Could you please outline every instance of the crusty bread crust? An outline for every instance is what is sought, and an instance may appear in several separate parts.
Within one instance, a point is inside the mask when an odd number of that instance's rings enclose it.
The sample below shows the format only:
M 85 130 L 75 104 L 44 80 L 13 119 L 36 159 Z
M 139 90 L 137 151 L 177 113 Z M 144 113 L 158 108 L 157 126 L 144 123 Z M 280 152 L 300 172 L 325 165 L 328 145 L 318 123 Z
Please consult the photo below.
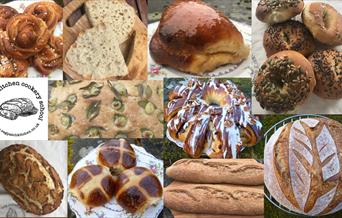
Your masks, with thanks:
M 5 189 L 24 210 L 37 215 L 42 215 L 50 213 L 58 208 L 62 200 L 64 192 L 62 182 L 56 170 L 35 150 L 27 145 L 19 144 L 15 144 L 7 147 L 0 151 L 0 181 Z

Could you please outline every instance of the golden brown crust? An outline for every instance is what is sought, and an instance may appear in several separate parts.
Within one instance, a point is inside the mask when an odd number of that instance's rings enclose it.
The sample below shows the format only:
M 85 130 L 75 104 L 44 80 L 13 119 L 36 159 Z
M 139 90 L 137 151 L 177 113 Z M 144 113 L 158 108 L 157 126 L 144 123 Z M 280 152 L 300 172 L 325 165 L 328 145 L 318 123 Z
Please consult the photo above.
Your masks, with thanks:
M 38 215 L 42 215 L 50 213 L 60 206 L 63 196 L 63 187 L 61 179 L 53 167 L 35 150 L 27 145 L 19 144 L 13 144 L 0 151 L 0 181 L 3 186 L 11 195 L 18 204 L 25 210 Z
M 290 20 L 283 23 L 275 24 L 268 27 L 264 34 L 263 43 L 266 52 L 267 58 L 274 54 L 281 51 L 288 50 L 293 50 L 298 52 L 305 56 L 309 55 L 314 51 L 315 47 L 315 43 L 313 38 L 311 34 L 306 27 L 301 22 L 295 21 Z
M 19 59 L 26 59 L 36 54 L 44 48 L 47 44 L 51 35 L 51 34 L 48 30 L 46 25 L 44 21 L 32 15 L 26 14 L 19 14 L 12 17 L 8 22 L 7 26 L 6 31 L 0 34 L 0 50 L 6 55 Z
M 222 184 L 199 184 L 176 182 L 174 182 L 165 188 L 164 197 L 164 201 L 165 207 L 183 212 L 192 213 L 215 214 L 239 215 L 252 216 L 264 214 L 264 191 L 263 186 L 245 186 Z
M 107 168 L 97 165 L 89 165 L 81 168 L 75 171 L 72 176 L 69 188 L 70 192 L 81 202 L 87 207 L 95 207 L 103 205 L 111 200 L 114 195 L 115 183 L 114 179 Z
M 0 54 L 0 77 L 27 77 L 27 73 L 28 67 L 29 64 L 27 60 L 20 60 L 8 57 L 7 57 L 4 55 Z
M 116 185 L 115 196 L 118 203 L 123 208 L 127 211 L 131 213 L 142 213 L 150 206 L 158 202 L 162 197 L 163 193 L 163 189 L 161 184 L 159 180 L 149 169 L 142 167 L 135 167 L 124 171 L 123 173 L 119 174 L 118 179 Z
M 208 214 L 192 213 L 180 212 L 175 210 L 171 210 L 172 214 L 173 214 L 174 218 L 264 218 L 264 216 L 263 215 L 259 216 L 250 216 L 234 215 L 216 214 Z
M 303 0 L 260 0 L 256 9 L 256 17 L 261 21 L 269 24 L 280 23 L 290 19 L 295 16 L 301 13 L 303 9 L 304 5 L 304 4 Z
M 291 204 L 291 211 L 294 208 L 305 213 L 314 213 L 310 215 L 322 215 L 329 212 L 336 207 L 341 202 L 342 196 L 342 175 L 341 171 L 335 169 L 339 169 L 342 162 L 340 155 L 342 147 L 342 138 L 341 134 L 342 129 L 342 125 L 334 120 L 323 118 L 313 118 L 311 119 L 303 119 L 286 125 L 274 145 L 273 157 L 274 171 L 282 193 Z M 334 189 L 336 187 L 336 192 L 331 199 L 326 203 L 326 199 L 318 203 L 318 199 L 328 192 Z M 303 204 L 298 200 L 298 196 L 307 192 L 306 187 L 309 191 L 307 197 L 301 197 Z M 310 187 L 302 186 L 296 182 L 297 176 L 303 184 L 308 184 Z M 322 207 L 321 211 L 314 210 L 315 212 L 311 211 L 316 207 Z M 290 152 L 296 154 L 291 156 Z M 297 172 L 290 172 L 295 170 Z
M 310 63 L 304 56 L 297 52 L 293 51 L 283 51 L 275 54 L 268 58 L 260 68 L 254 83 L 256 98 L 259 102 L 262 108 L 278 113 L 294 110 L 296 106 L 305 102 L 309 95 L 313 90 L 316 84 L 314 73 Z
M 320 3 L 316 2 L 314 3 L 310 3 L 306 5 L 303 11 L 302 16 L 302 20 L 305 25 L 310 31 L 315 39 L 325 44 L 337 46 L 342 44 L 342 15 L 334 8 L 330 5 L 325 3 Z
M 115 139 L 111 139 L 110 141 L 104 142 L 98 150 L 97 157 L 97 163 L 103 166 L 107 167 L 116 172 L 121 172 L 125 170 L 133 167 L 136 166 L 136 159 L 135 152 L 131 145 L 124 139 L 120 139 L 116 140 Z
M 63 9 L 57 4 L 53 2 L 37 2 L 32 4 L 31 4 L 25 9 L 24 13 L 30 14 L 35 16 L 38 18 L 42 19 L 46 24 L 49 30 L 52 32 L 56 29 L 55 28 L 59 21 L 61 21 L 63 16 Z
M 189 1 L 176 1 L 169 6 L 164 11 L 157 30 L 153 36 L 150 45 L 151 55 L 157 63 L 168 65 L 182 71 L 188 72 L 194 74 L 201 74 L 214 69 L 221 65 L 229 63 L 239 63 L 249 55 L 249 48 L 244 45 L 243 38 L 241 34 L 229 19 L 199 0 L 191 0 Z
M 342 98 L 342 52 L 330 49 L 329 50 L 315 51 L 309 58 L 309 60 L 312 64 L 316 79 L 316 85 L 314 91 L 317 95 L 323 98 L 332 99 L 337 99 Z
M 63 37 L 61 36 L 57 37 L 53 36 L 52 35 L 49 41 L 49 42 L 46 46 L 46 47 L 33 57 L 33 64 L 36 69 L 41 73 L 44 75 L 48 75 L 54 70 L 58 68 L 62 68 L 63 64 Z
M 9 19 L 19 13 L 13 8 L 8 6 L 2 5 L 0 5 L 0 30 L 6 30 L 6 27 Z

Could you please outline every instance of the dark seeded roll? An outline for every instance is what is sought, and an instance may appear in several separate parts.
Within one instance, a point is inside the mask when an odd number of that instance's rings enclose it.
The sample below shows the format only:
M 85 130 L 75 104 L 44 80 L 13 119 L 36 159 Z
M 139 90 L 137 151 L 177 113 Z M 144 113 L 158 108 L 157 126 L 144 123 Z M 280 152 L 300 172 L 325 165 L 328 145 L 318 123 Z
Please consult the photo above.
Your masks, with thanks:
M 297 21 L 290 20 L 283 23 L 275 24 L 268 27 L 264 34 L 263 43 L 267 56 L 268 57 L 278 52 L 286 50 L 293 50 L 298 52 L 306 56 L 310 55 L 314 51 L 315 47 L 315 43 L 313 37 L 308 29 L 301 23 Z
M 301 13 L 304 7 L 304 3 L 303 0 L 260 0 L 256 9 L 256 17 L 261 21 L 269 24 L 280 23 L 288 20 L 297 15 Z
M 309 60 L 312 64 L 316 79 L 317 83 L 314 90 L 314 93 L 323 98 L 332 99 L 337 99 L 342 98 L 342 52 L 331 49 L 328 50 L 316 51 L 309 58 Z
M 283 51 L 273 55 L 264 62 L 256 76 L 255 81 L 254 88 L 257 101 L 259 102 L 262 108 L 278 113 L 294 110 L 296 106 L 302 104 L 313 90 L 316 83 L 312 67 L 307 59 L 299 53 L 294 51 Z

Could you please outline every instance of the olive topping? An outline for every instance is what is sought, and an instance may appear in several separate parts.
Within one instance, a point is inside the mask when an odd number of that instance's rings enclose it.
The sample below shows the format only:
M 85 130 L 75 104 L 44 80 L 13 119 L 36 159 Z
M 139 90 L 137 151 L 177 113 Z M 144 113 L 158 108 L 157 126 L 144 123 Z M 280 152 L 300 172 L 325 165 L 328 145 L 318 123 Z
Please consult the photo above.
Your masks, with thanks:
M 98 138 L 102 136 L 101 131 L 102 131 L 106 130 L 102 127 L 100 126 L 95 126 L 88 128 L 86 131 L 87 136 L 90 138 Z
M 88 106 L 86 111 L 87 113 L 87 117 L 89 120 L 90 121 L 94 119 L 94 118 L 98 116 L 100 109 L 101 101 L 95 101 L 93 102 Z
M 146 128 L 142 128 L 140 129 L 142 136 L 142 138 L 154 138 L 154 134 L 150 129 Z
M 128 121 L 126 116 L 119 114 L 114 114 L 114 119 L 113 117 L 114 123 L 117 127 L 122 127 L 126 126 L 127 122 Z
M 48 127 L 49 132 L 51 135 L 55 135 L 59 133 L 59 130 L 57 126 L 53 124 L 49 124 Z
M 112 104 L 112 106 L 116 111 L 123 112 L 125 108 L 123 103 L 122 102 L 122 101 L 117 98 L 114 98 Z
M 87 86 L 80 88 L 80 90 L 83 90 L 82 95 L 84 98 L 88 98 L 92 97 L 97 96 L 99 95 L 103 86 L 103 84 L 101 84 L 94 82 L 92 82 L 87 85 Z
M 70 127 L 73 121 L 73 117 L 70 115 L 66 113 L 62 113 L 62 115 L 60 119 L 62 126 L 67 129 Z

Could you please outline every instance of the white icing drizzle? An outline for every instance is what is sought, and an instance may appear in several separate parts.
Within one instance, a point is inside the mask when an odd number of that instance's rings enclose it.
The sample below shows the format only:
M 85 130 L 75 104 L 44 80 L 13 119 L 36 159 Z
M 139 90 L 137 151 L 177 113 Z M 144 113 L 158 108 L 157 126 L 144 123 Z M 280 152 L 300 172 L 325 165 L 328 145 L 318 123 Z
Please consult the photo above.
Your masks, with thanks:
M 327 158 L 331 157 L 330 161 L 329 161 L 323 166 L 322 167 L 322 172 L 324 181 L 328 180 L 331 177 L 339 173 L 340 169 L 340 166 L 335 142 L 326 126 L 324 125 L 319 135 L 317 136 L 316 141 L 317 150 L 319 151 L 319 157 L 322 164 L 324 163 Z
M 312 166 L 313 159 L 311 151 L 307 151 L 303 144 L 310 148 L 312 148 L 311 144 L 308 138 L 305 134 L 305 131 L 301 124 L 300 121 L 295 121 L 292 126 L 290 131 L 289 142 L 289 163 L 291 183 L 293 190 L 294 195 L 301 209 L 304 210 L 305 204 L 308 198 L 310 190 L 311 179 L 310 174 L 305 168 L 303 164 L 296 156 L 295 151 L 298 151 Z M 301 131 L 304 131 L 303 135 Z
M 229 157 L 227 153 L 231 153 L 233 158 L 237 157 L 237 152 L 242 145 L 239 128 L 244 127 L 251 126 L 258 136 L 261 130 L 262 124 L 252 116 L 250 108 L 250 103 L 234 83 L 228 80 L 224 83 L 214 79 L 207 82 L 202 82 L 192 79 L 188 81 L 187 85 L 177 86 L 175 89 L 178 98 L 184 98 L 185 100 L 184 104 L 181 109 L 178 110 L 177 115 L 170 120 L 167 125 L 168 128 L 178 132 L 179 128 L 186 129 L 191 125 L 196 125 L 195 119 L 209 119 L 209 122 L 212 122 L 215 130 L 221 132 L 221 142 L 224 148 L 223 154 L 224 158 Z M 226 101 L 226 105 L 211 105 L 203 98 L 208 90 L 213 90 L 224 93 L 224 100 Z M 197 146 L 195 142 L 197 137 L 192 137 L 190 141 L 192 150 L 195 150 Z M 196 131 L 192 134 L 200 134 L 196 127 Z M 173 105 L 169 103 L 167 107 L 172 108 Z M 186 121 L 184 117 L 190 118 Z M 183 96 L 185 92 L 187 96 Z M 197 116 L 200 112 L 201 116 Z M 206 128 L 210 128 L 208 124 Z M 183 123 L 185 125 L 179 125 Z

